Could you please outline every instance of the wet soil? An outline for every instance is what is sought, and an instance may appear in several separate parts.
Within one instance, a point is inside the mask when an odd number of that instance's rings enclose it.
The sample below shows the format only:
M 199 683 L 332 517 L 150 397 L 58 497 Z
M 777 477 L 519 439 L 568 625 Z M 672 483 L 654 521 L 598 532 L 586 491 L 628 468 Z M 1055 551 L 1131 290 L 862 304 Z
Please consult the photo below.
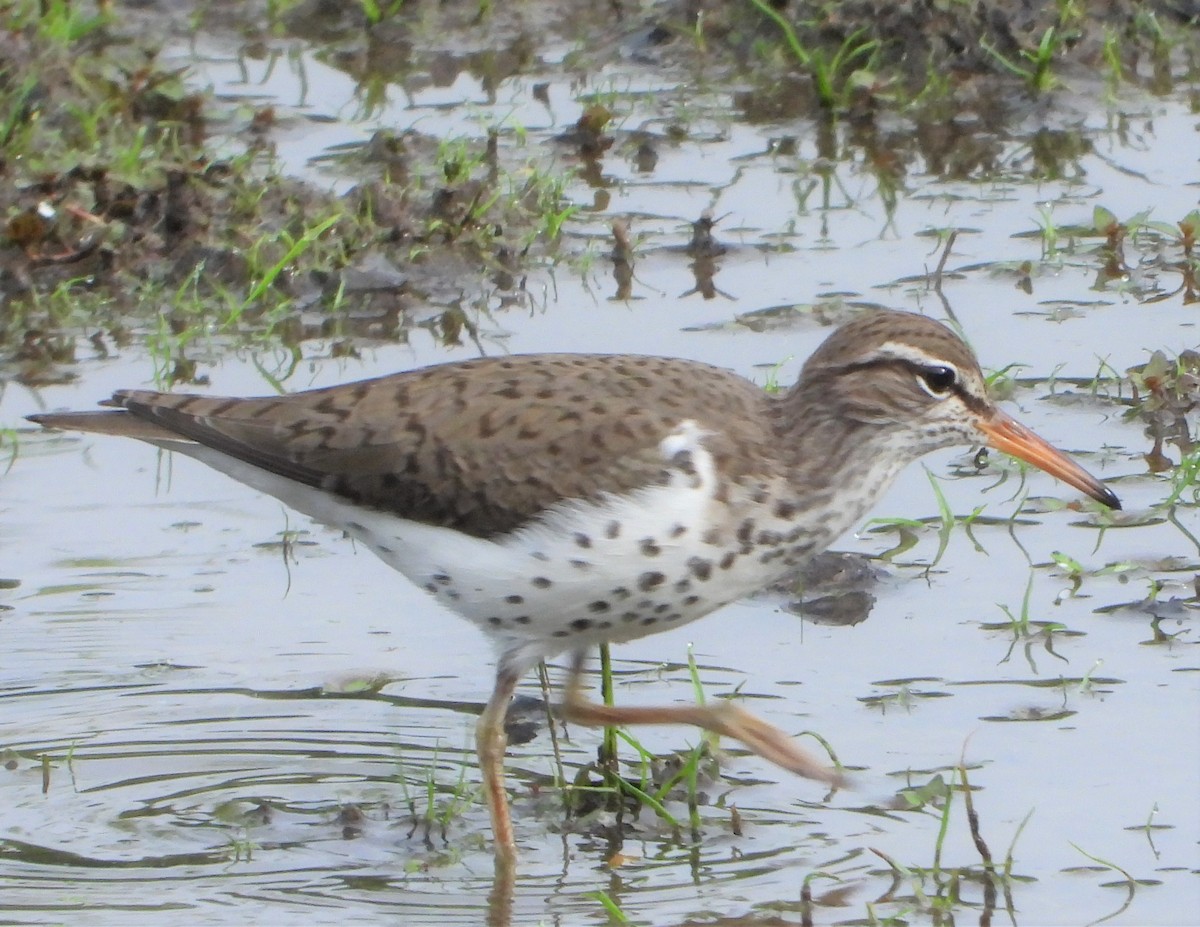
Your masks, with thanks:
M 566 206 L 560 191 L 534 178 L 513 190 L 502 183 L 525 158 L 509 132 L 479 135 L 448 154 L 443 139 L 417 130 L 381 131 L 339 157 L 338 173 L 352 182 L 342 191 L 281 173 L 273 154 L 290 127 L 269 101 L 232 106 L 190 87 L 162 49 L 209 38 L 240 44 L 248 58 L 270 56 L 272 43 L 311 42 L 320 58 L 358 83 L 364 108 L 389 88 L 445 87 L 469 73 L 490 97 L 522 74 L 590 75 L 624 64 L 703 88 L 732 87 L 736 118 L 749 122 L 813 119 L 819 157 L 863 159 L 882 181 L 899 191 L 914 166 L 948 181 L 1011 175 L 1002 153 L 1012 138 L 1028 138 L 1030 156 L 1018 171 L 1031 180 L 1066 177 L 1087 144 L 1066 127 L 1086 100 L 1052 90 L 1074 80 L 1107 73 L 1111 82 L 1166 93 L 1195 73 L 1197 4 L 1188 0 L 1051 5 L 1020 2 L 765 4 L 778 21 L 750 3 L 412 3 L 384 12 L 369 5 L 308 0 L 278 5 L 137 3 L 75 8 L 71 43 L 46 25 L 54 16 L 12 13 L 12 26 L 0 35 L 0 86 L 7 101 L 8 150 L 0 161 L 0 201 L 7 223 L 0 245 L 0 353 L 7 376 L 30 381 L 68 377 L 82 326 L 93 343 L 121 343 L 155 318 L 182 334 L 194 325 L 215 325 L 234 341 L 266 336 L 293 347 L 307 339 L 336 336 L 339 350 L 353 353 L 364 339 L 404 339 L 413 305 L 441 305 L 444 315 L 423 321 L 454 342 L 469 322 L 459 309 L 486 291 L 520 301 L 524 274 L 572 254 L 546 216 Z M 633 157 L 649 175 L 661 146 L 681 144 L 695 127 L 678 118 L 661 133 L 630 129 L 599 99 L 537 156 L 549 173 L 577 172 L 604 194 L 603 158 Z M 166 381 L 203 377 L 183 350 L 164 369 Z M 84 310 L 49 305 L 51 296 L 84 304 Z M 186 290 L 193 299 L 183 308 L 170 296 Z M 1041 50 L 1050 73 L 1034 75 Z

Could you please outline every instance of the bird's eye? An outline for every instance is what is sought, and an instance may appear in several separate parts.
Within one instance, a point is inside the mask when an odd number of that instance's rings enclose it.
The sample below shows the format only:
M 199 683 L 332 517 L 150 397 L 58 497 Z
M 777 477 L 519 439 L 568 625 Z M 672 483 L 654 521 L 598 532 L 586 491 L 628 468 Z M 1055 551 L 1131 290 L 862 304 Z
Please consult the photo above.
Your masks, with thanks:
M 932 396 L 940 398 L 948 395 L 957 382 L 957 374 L 954 368 L 946 366 L 929 366 L 920 368 L 917 374 L 918 383 Z

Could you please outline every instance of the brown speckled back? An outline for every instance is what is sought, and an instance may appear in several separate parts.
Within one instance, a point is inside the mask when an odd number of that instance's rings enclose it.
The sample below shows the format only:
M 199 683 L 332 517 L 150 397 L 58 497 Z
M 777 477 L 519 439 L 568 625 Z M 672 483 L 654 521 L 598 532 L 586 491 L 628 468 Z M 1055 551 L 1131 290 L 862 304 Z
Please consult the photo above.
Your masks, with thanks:
M 760 388 L 733 373 L 696 362 L 656 357 L 552 354 L 473 360 L 281 397 L 231 400 L 140 391 L 119 391 L 113 402 L 171 431 L 303 483 L 329 489 L 358 502 L 414 519 L 485 537 L 513 530 L 561 500 L 629 490 L 657 480 L 664 465 L 658 442 L 689 418 L 712 435 L 705 441 L 724 476 L 736 477 L 771 464 L 771 417 L 764 412 L 773 402 Z

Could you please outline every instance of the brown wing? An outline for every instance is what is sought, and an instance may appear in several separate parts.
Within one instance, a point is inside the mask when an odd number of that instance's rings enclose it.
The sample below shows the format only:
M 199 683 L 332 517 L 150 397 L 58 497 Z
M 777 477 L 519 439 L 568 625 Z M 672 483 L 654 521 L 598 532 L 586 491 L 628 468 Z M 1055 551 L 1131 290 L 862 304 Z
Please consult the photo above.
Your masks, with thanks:
M 112 401 L 144 421 L 291 479 L 339 493 L 354 501 L 483 537 L 511 531 L 562 499 L 628 490 L 655 481 L 664 471 L 659 442 L 684 420 L 692 419 L 711 434 L 704 443 L 730 477 L 747 450 L 771 441 L 764 432 L 766 395 L 751 383 L 727 371 L 687 361 L 631 356 L 533 355 L 450 364 L 276 398 L 226 399 L 135 391 L 119 391 Z

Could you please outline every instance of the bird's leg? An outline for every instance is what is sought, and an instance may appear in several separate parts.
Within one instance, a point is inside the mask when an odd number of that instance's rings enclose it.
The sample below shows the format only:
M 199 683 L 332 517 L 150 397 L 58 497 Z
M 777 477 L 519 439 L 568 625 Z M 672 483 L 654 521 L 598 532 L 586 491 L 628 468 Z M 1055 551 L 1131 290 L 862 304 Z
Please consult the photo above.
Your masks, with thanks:
M 502 867 L 512 869 L 515 865 L 517 853 L 504 781 L 504 765 L 507 743 L 504 725 L 506 714 L 520 676 L 501 661 L 493 691 L 477 723 L 476 738 L 477 750 L 494 837 L 494 846 L 498 870 Z
M 804 777 L 837 785 L 844 781 L 841 773 L 823 764 L 798 747 L 789 735 L 731 702 L 709 705 L 638 706 L 622 707 L 599 704 L 588 700 L 583 692 L 581 678 L 583 663 L 583 652 L 573 654 L 561 714 L 566 720 L 588 726 L 620 726 L 662 724 L 683 724 L 695 726 L 739 741 L 756 754 L 788 770 Z

